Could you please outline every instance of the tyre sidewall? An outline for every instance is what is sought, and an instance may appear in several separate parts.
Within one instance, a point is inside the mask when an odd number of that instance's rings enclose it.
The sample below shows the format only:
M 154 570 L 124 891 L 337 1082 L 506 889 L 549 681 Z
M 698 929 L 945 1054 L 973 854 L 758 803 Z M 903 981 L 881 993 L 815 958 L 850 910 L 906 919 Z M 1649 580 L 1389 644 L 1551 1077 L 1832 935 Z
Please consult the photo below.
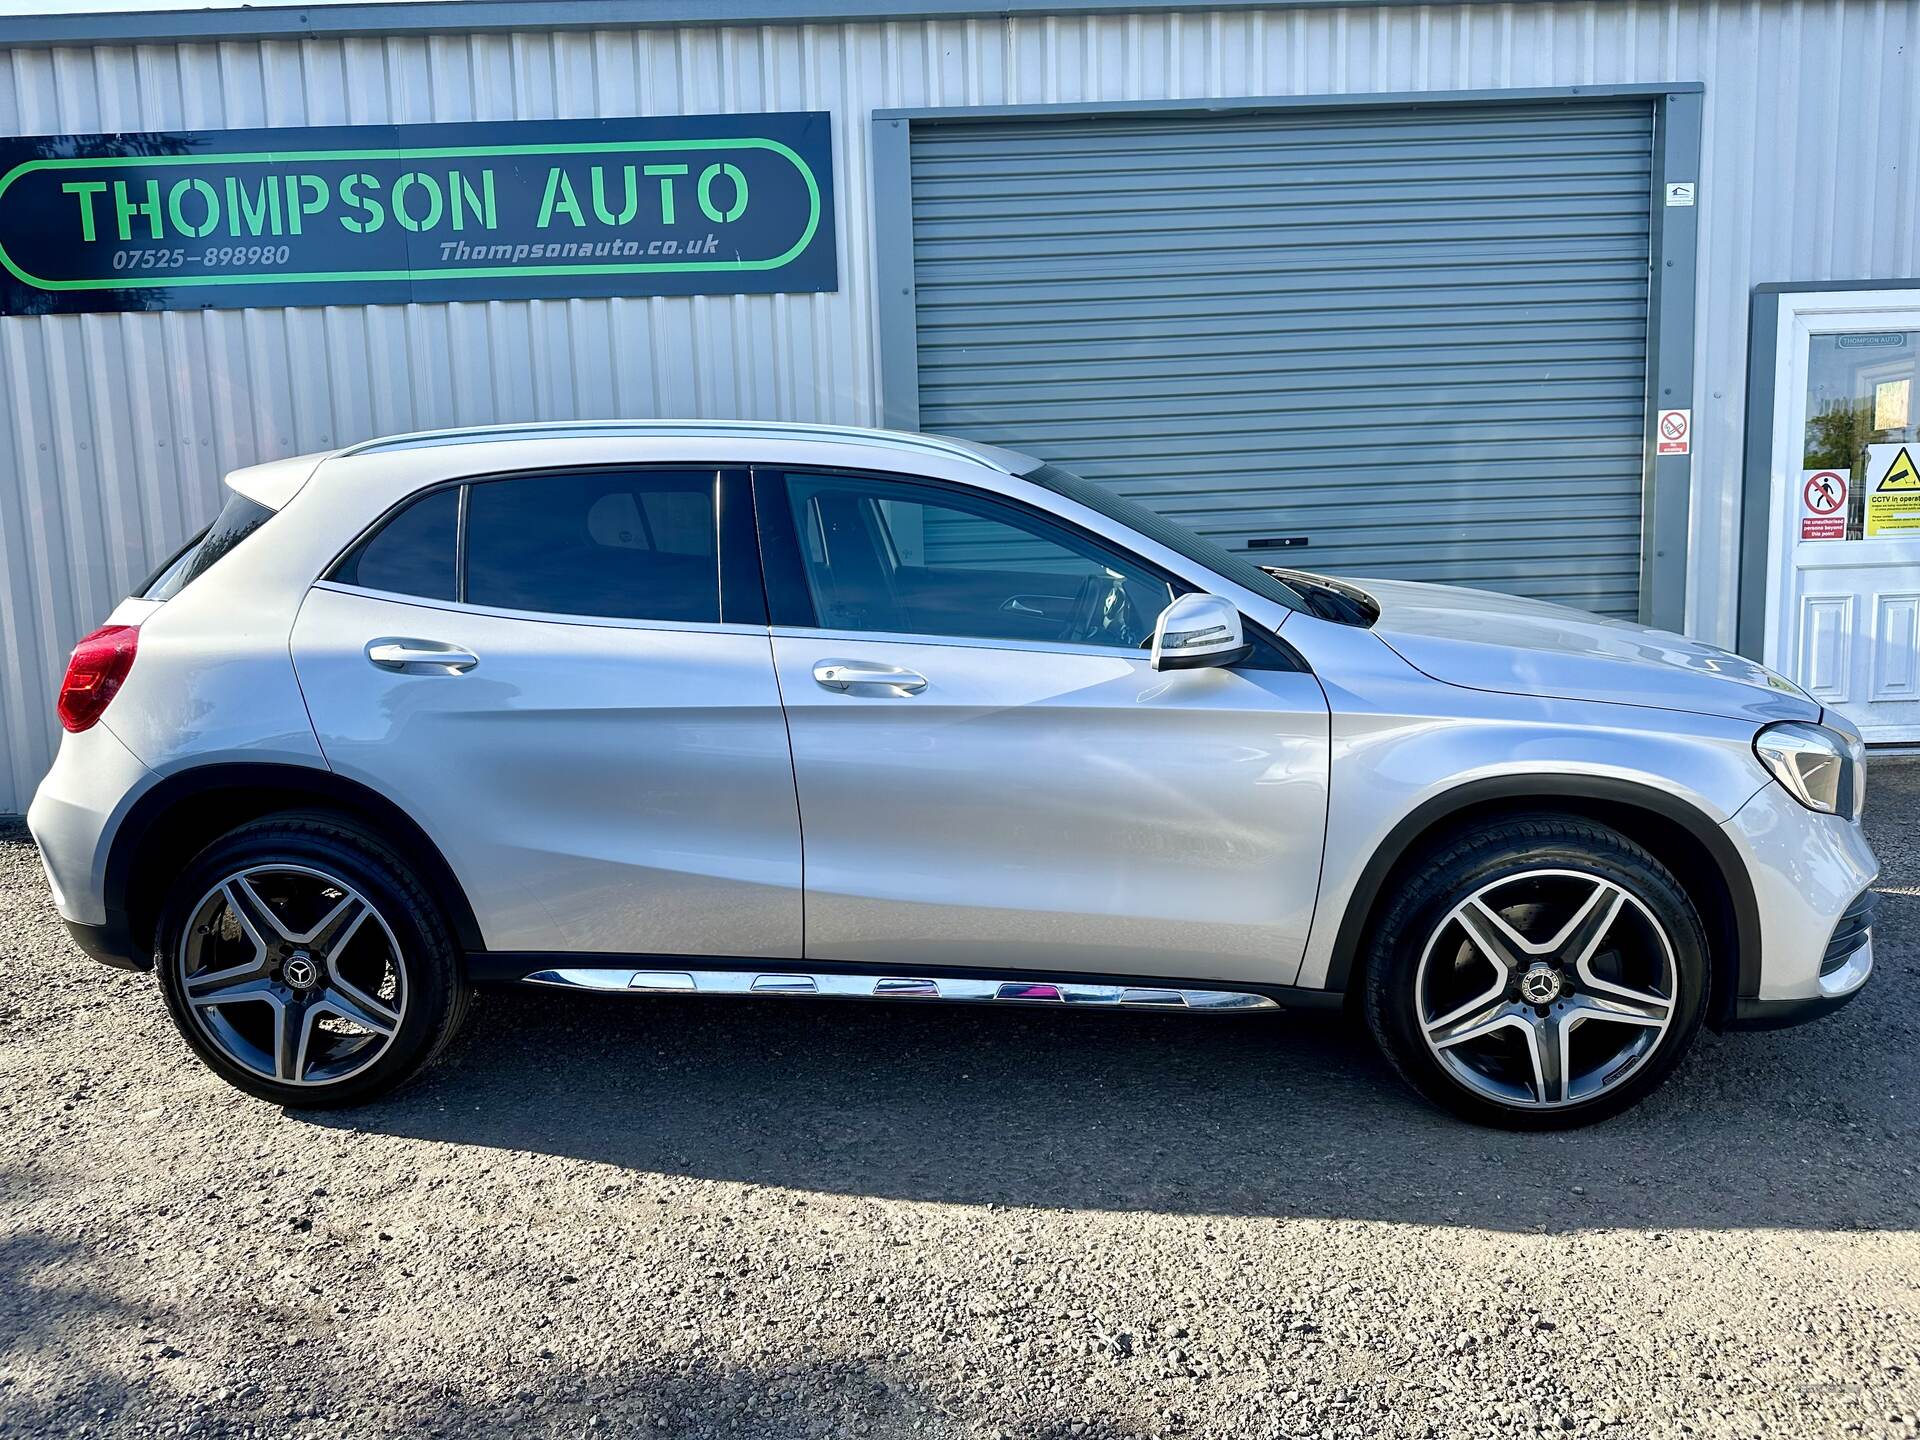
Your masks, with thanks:
M 433 1058 L 457 1022 L 464 995 L 455 952 L 446 926 L 405 864 L 375 838 L 331 819 L 290 818 L 249 824 L 215 842 L 193 859 L 171 887 L 156 929 L 154 965 L 172 1019 L 191 1048 L 215 1073 L 244 1092 L 293 1108 L 325 1108 L 363 1103 L 406 1083 Z M 247 867 L 275 863 L 309 865 L 347 881 L 377 908 L 399 943 L 409 992 L 398 1035 L 372 1067 L 334 1085 L 294 1086 L 266 1079 L 227 1056 L 199 1026 L 185 1000 L 176 962 L 186 926 L 199 902 L 219 881 Z

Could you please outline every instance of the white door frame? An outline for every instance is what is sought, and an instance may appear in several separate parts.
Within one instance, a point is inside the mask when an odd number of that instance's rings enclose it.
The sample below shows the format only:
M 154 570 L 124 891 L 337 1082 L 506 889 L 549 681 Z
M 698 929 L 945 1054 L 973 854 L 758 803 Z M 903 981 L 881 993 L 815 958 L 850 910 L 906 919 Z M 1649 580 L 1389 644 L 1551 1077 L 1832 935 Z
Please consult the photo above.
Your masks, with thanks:
M 1796 501 L 1804 443 L 1809 341 L 1814 335 L 1874 329 L 1920 329 L 1920 284 L 1905 282 L 1896 286 L 1785 292 L 1757 297 L 1756 320 L 1764 302 L 1772 301 L 1772 355 L 1759 354 L 1764 331 L 1756 324 L 1754 367 L 1770 366 L 1771 412 L 1767 429 L 1750 423 L 1749 442 L 1764 441 L 1765 455 L 1749 454 L 1747 558 L 1751 561 L 1759 548 L 1764 558 L 1764 586 L 1757 626 L 1743 616 L 1742 643 L 1768 666 L 1797 677 L 1801 618 L 1796 571 L 1860 564 L 1859 546 L 1872 543 L 1877 557 L 1920 566 L 1920 539 L 1830 542 L 1797 559 Z M 1753 543 L 1754 478 L 1765 475 L 1764 530 L 1760 547 Z

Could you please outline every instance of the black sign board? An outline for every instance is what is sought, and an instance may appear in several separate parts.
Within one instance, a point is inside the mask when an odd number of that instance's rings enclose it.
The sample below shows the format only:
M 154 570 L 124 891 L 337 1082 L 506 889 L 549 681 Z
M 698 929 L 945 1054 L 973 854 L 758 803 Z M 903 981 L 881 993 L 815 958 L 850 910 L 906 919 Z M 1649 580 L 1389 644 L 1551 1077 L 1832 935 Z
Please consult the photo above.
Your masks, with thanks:
M 0 140 L 0 314 L 614 295 L 823 291 L 837 288 L 829 115 L 804 113 L 62 136 Z

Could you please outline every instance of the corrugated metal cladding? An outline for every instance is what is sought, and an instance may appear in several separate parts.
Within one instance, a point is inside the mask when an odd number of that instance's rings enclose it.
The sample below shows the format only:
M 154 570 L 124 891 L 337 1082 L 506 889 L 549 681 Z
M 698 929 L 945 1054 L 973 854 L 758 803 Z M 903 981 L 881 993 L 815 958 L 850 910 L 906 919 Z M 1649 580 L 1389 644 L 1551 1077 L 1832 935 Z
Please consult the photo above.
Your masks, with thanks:
M 19 133 L 827 108 L 834 113 L 842 290 L 827 296 L 563 301 L 3 319 L 0 334 L 0 811 L 23 808 L 55 745 L 50 696 L 67 648 L 215 505 L 219 472 L 257 460 L 407 428 L 493 419 L 675 413 L 872 422 L 879 413 L 866 120 L 875 108 L 1705 81 L 1690 628 L 1722 643 L 1732 640 L 1747 291 L 1758 280 L 1889 277 L 1920 274 L 1920 88 L 1912 84 L 1920 7 L 1888 0 L 1788 4 L 1543 0 L 1522 5 L 1448 5 L 1035 19 L 33 49 L 0 54 L 0 128 Z
M 1141 501 L 1236 550 L 1257 539 L 1310 539 L 1310 547 L 1260 557 L 1346 573 L 1490 586 L 1631 618 L 1638 609 L 1644 443 L 1652 105 L 1640 100 L 1605 104 L 914 126 L 911 156 L 920 412 L 923 427 L 1030 450 Z

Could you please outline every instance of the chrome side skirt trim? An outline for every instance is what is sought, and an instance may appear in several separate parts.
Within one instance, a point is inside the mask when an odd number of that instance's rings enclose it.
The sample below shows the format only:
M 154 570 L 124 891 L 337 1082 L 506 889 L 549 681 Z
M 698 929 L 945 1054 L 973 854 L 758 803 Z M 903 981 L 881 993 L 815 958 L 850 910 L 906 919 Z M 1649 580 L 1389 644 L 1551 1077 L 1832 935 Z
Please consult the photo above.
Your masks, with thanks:
M 816 972 L 767 972 L 728 970 L 659 972 L 624 968 L 568 967 L 546 969 L 527 975 L 524 983 L 602 992 L 742 996 L 799 995 L 841 999 L 886 1000 L 920 999 L 952 1003 L 1060 1004 L 1075 1007 L 1153 1008 L 1210 1011 L 1279 1010 L 1280 1004 L 1268 996 L 1246 992 L 1055 981 L 853 975 Z

